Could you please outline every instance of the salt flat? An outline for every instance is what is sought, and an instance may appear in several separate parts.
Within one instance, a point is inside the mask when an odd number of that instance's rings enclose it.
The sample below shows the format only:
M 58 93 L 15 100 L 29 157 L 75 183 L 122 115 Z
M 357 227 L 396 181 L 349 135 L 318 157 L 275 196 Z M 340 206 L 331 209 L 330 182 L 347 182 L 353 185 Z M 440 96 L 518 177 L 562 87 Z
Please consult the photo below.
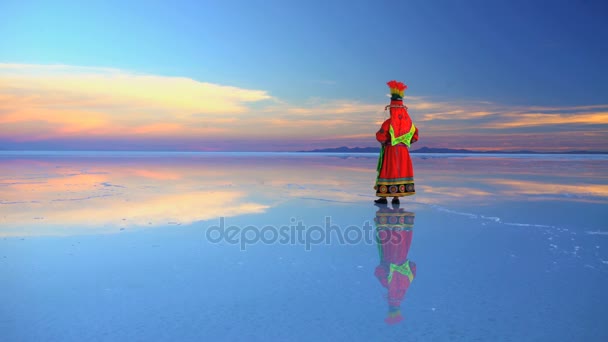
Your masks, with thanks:
M 608 308 L 608 159 L 604 156 L 543 156 L 415 155 L 414 162 L 417 195 L 403 199 L 398 210 L 373 206 L 376 156 L 367 154 L 215 153 L 97 153 L 1 152 L 0 163 L 0 341 L 53 341 L 354 340 L 470 341 L 477 340 L 532 341 L 607 341 L 608 329 L 604 323 Z M 392 210 L 414 216 L 406 258 L 416 264 L 416 275 L 400 304 L 403 321 L 387 325 L 387 290 L 375 274 L 381 263 L 376 232 L 381 215 Z

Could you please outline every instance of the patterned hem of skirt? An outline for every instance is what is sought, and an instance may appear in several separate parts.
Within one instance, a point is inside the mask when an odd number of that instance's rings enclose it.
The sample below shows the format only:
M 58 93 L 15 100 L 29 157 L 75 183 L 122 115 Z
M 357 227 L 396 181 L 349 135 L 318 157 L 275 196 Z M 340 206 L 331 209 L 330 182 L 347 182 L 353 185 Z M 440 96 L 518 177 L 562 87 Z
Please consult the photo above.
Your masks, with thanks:
M 415 188 L 414 183 L 389 184 L 387 184 L 382 182 L 378 182 L 376 186 L 376 195 L 380 197 L 399 197 L 411 195 L 415 194 Z

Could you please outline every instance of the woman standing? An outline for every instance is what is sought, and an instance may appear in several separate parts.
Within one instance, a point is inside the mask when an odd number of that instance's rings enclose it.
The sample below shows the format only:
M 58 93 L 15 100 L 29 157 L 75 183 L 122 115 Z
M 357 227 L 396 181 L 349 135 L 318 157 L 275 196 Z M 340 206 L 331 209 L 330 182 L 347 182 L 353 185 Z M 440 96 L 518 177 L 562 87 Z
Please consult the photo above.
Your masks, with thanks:
M 390 118 L 385 121 L 376 135 L 377 140 L 382 144 L 380 155 L 377 168 L 378 172 L 375 188 L 376 194 L 379 198 L 374 202 L 383 204 L 387 202 L 387 197 L 393 197 L 392 203 L 399 203 L 399 197 L 411 195 L 415 194 L 414 179 L 414 173 L 411 159 L 409 153 L 410 144 L 418 141 L 418 130 L 413 123 L 407 111 L 407 107 L 403 103 L 404 92 L 407 87 L 404 83 L 392 80 L 386 84 L 390 87 L 391 97 L 391 103 L 385 108 L 390 108 Z

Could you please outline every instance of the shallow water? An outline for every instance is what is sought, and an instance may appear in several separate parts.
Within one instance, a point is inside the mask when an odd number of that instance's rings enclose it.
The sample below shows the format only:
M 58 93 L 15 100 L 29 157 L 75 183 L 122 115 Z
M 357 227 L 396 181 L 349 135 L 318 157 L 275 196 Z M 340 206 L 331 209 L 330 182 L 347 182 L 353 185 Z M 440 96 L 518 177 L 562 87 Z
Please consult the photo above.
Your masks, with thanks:
M 374 220 L 384 209 L 374 206 L 375 155 L 263 153 L 39 153 L 0 153 L 0 341 L 104 341 L 297 340 L 528 341 L 608 341 L 608 294 L 608 159 L 604 156 L 542 156 L 416 155 L 414 161 L 417 195 L 402 200 L 400 209 L 414 216 L 407 259 L 416 264 L 416 275 L 400 304 L 402 321 L 388 325 L 387 291 L 375 274 L 381 264 Z

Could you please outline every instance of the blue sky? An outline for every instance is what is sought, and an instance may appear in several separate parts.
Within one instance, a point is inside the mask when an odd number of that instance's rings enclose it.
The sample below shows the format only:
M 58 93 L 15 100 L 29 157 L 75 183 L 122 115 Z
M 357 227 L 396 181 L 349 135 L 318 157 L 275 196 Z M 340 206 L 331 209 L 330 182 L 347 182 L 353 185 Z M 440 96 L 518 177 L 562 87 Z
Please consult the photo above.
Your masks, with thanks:
M 601 1 L 312 1 L 175 1 L 171 2 L 139 1 L 5 1 L 0 4 L 0 63 L 27 65 L 56 65 L 96 68 L 110 68 L 128 73 L 188 78 L 196 81 L 266 92 L 278 103 L 299 107 L 338 100 L 358 104 L 381 104 L 386 101 L 387 81 L 393 79 L 404 81 L 410 87 L 405 94 L 415 99 L 471 110 L 471 103 L 502 107 L 501 112 L 510 113 L 507 107 L 560 107 L 560 113 L 579 115 L 581 106 L 607 105 L 608 83 L 607 43 L 608 39 L 608 5 Z M 606 139 L 605 107 L 601 107 L 598 116 L 586 126 L 602 139 Z M 565 131 L 552 126 L 534 125 L 539 132 Z M 264 103 L 250 103 L 248 112 L 255 113 Z M 470 121 L 457 128 L 463 132 L 478 122 Z M 419 110 L 411 115 L 433 114 Z M 429 122 L 428 128 L 433 129 L 435 123 Z M 369 127 L 371 137 L 376 128 Z

